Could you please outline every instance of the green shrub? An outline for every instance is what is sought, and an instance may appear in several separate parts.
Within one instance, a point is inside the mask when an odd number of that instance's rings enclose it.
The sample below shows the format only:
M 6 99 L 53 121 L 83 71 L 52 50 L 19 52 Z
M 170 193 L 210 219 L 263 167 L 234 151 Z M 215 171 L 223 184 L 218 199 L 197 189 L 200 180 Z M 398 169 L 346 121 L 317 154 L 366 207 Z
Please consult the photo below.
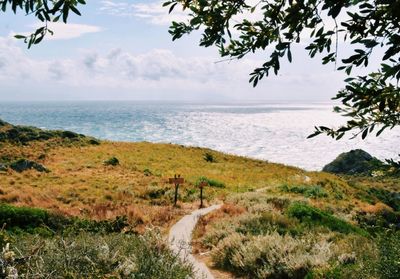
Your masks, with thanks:
M 155 186 L 149 185 L 146 189 L 146 190 L 142 197 L 146 199 L 158 199 L 164 196 L 168 190 L 168 188 L 161 188 L 157 186 Z
M 306 203 L 298 202 L 293 202 L 287 210 L 287 214 L 291 217 L 295 217 L 303 223 L 311 225 L 316 225 L 326 227 L 333 231 L 337 231 L 343 233 L 356 233 L 362 235 L 367 235 L 366 231 L 365 231 L 338 218 L 329 213 L 308 205 Z
M 47 211 L 40 209 L 25 207 L 17 207 L 9 205 L 4 204 L 0 204 L 0 225 L 6 224 L 6 228 L 18 227 L 24 229 L 38 227 L 44 225 L 48 222 L 49 218 L 49 214 Z
M 84 219 L 80 219 L 76 217 L 68 217 L 58 214 L 52 213 L 42 209 L 24 207 L 20 207 L 4 204 L 0 204 L 0 223 L 1 225 L 5 224 L 5 228 L 15 233 L 22 232 L 45 235 L 54 233 L 55 232 L 63 232 L 67 233 L 83 231 L 90 232 L 105 232 L 103 233 L 119 232 L 128 226 L 127 219 L 125 216 L 118 217 L 114 220 L 110 220 L 96 221 Z
M 328 195 L 324 189 L 319 185 L 311 185 L 313 186 L 306 185 L 294 186 L 290 186 L 286 184 L 283 184 L 280 188 L 282 191 L 287 192 L 293 193 L 302 194 L 306 197 L 311 198 L 319 198 L 328 197 Z
M 390 228 L 393 226 L 400 228 L 400 213 L 398 212 L 393 212 L 389 210 L 384 210 L 378 212 L 374 214 L 361 213 L 357 214 L 356 218 L 361 227 L 363 227 L 372 232 L 381 232 L 383 228 Z
M 237 228 L 235 223 L 228 220 L 222 220 L 212 226 L 212 227 L 208 228 L 206 233 L 202 240 L 202 244 L 206 247 L 210 249 L 214 248 L 218 243 L 235 232 Z
M 150 169 L 146 168 L 147 169 L 144 169 L 143 173 L 145 176 L 149 176 L 153 175 L 152 171 Z
M 119 161 L 116 157 L 112 157 L 102 163 L 106 166 L 115 166 L 119 165 Z
M 185 188 L 182 195 L 181 200 L 184 202 L 192 202 L 199 199 L 199 193 L 197 189 L 187 188 Z
M 210 179 L 206 177 L 203 176 L 198 179 L 195 184 L 196 186 L 200 184 L 200 182 L 207 182 L 210 187 L 223 188 L 225 188 L 226 187 L 224 183 L 215 179 Z
M 205 154 L 204 152 L 203 159 L 207 162 L 213 163 L 217 161 L 216 160 L 214 156 L 212 156 L 214 155 L 208 152 L 206 152 Z
M 374 197 L 380 201 L 386 204 L 391 207 L 396 211 L 400 211 L 400 193 L 398 192 L 393 192 L 383 189 L 374 188 L 370 188 L 367 192 Z

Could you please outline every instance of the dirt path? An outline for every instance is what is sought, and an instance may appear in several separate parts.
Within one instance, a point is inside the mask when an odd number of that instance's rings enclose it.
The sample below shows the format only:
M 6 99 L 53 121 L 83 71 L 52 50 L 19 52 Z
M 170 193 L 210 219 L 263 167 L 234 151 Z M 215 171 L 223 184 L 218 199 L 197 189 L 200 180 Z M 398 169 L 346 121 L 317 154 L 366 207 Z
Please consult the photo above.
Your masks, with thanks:
M 223 205 L 214 205 L 209 207 L 193 211 L 191 214 L 185 216 L 181 219 L 170 229 L 169 236 L 169 243 L 171 248 L 174 252 L 179 254 L 182 259 L 190 261 L 193 265 L 195 272 L 196 279 L 215 279 L 205 264 L 196 260 L 191 253 L 191 242 L 192 232 L 196 226 L 197 222 L 200 217 L 220 208 Z

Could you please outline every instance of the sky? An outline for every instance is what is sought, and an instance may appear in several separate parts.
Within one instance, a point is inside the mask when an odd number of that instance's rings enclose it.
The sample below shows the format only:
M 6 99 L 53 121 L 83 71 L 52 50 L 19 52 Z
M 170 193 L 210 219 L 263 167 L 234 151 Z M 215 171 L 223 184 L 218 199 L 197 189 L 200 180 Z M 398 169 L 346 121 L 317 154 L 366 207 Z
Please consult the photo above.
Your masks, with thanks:
M 168 28 L 172 20 L 186 20 L 186 14 L 178 11 L 169 16 L 168 8 L 162 7 L 162 1 L 153 0 L 145 1 L 111 0 L 98 1 L 88 0 L 87 5 L 80 8 L 82 16 L 71 15 L 68 24 L 60 23 L 49 25 L 55 34 L 46 38 L 42 43 L 28 50 L 23 42 L 12 38 L 16 34 L 24 34 L 32 31 L 41 24 L 32 16 L 25 16 L 22 12 L 15 15 L 9 12 L 0 15 L 0 101 L 79 100 L 157 100 L 180 101 L 287 101 L 329 101 L 343 86 L 344 73 L 336 71 L 334 65 L 322 65 L 321 59 L 310 59 L 304 49 L 305 45 L 298 45 L 293 50 L 293 63 L 284 62 L 278 76 L 271 76 L 265 79 L 255 89 L 248 83 L 249 75 L 254 68 L 261 65 L 269 55 L 268 50 L 249 56 L 237 61 L 221 62 L 216 48 L 204 48 L 199 46 L 200 33 L 195 33 L 173 42 Z

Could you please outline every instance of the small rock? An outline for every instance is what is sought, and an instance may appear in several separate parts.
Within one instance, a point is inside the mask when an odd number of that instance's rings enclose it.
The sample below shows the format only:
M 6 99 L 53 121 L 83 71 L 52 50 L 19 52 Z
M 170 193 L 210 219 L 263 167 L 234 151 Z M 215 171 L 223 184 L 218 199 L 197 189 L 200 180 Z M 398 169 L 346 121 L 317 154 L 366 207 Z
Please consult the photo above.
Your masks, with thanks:
M 3 164 L 0 163 L 0 171 L 7 171 L 8 169 L 7 165 Z

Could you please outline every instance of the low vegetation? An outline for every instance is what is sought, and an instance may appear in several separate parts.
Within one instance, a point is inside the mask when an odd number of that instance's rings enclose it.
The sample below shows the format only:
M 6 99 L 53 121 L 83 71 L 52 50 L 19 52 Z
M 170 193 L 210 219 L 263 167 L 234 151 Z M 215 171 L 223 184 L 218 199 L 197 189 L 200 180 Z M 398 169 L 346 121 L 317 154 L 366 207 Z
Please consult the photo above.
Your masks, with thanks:
M 83 231 L 75 235 L 57 235 L 51 238 L 34 235 L 21 235 L 14 237 L 12 242 L 5 245 L 0 256 L 0 278 L 141 278 L 145 279 L 149 278 L 184 279 L 192 275 L 192 267 L 184 263 L 168 249 L 166 244 L 158 232 L 150 231 L 141 236 L 130 234 L 115 233 L 107 234 L 97 234 Z
M 308 205 L 307 203 L 293 202 L 287 210 L 287 214 L 291 217 L 298 219 L 299 221 L 312 227 L 318 226 L 322 226 L 327 228 L 333 231 L 344 233 L 356 233 L 362 235 L 367 235 L 367 233 L 355 226 L 350 224 L 347 222 L 336 217 L 329 213 Z
M 290 186 L 286 184 L 285 184 L 281 186 L 281 190 L 285 192 L 295 193 L 302 194 L 306 197 L 311 198 L 319 198 L 328 197 L 328 195 L 324 189 L 319 185 L 308 185 Z
M 36 128 L 15 126 L 1 121 L 0 158 L 0 222 L 3 229 L 0 235 L 0 243 L 3 248 L 1 274 L 15 272 L 36 278 L 65 278 L 68 271 L 70 278 L 189 278 L 192 269 L 171 254 L 161 238 L 172 224 L 185 214 L 199 206 L 199 182 L 207 182 L 203 193 L 207 203 L 225 202 L 221 209 L 201 218 L 194 234 L 194 251 L 208 252 L 205 261 L 211 261 L 213 266 L 221 271 L 248 278 L 398 278 L 398 265 L 400 216 L 399 181 L 397 175 L 337 175 L 321 172 L 309 172 L 293 167 L 225 154 L 207 149 L 166 144 L 106 142 L 72 133 L 45 131 Z M 179 188 L 178 207 L 173 207 L 174 187 L 167 179 L 179 173 L 186 181 Z M 103 260 L 100 255 L 108 247 L 109 258 Z M 13 168 L 14 164 L 28 166 L 21 171 Z M 50 274 L 53 265 L 55 274 Z
M 42 209 L 23 207 L 16 207 L 2 204 L 0 208 L 0 220 L 4 225 L 0 233 L 0 245 L 2 249 L 0 256 L 0 278 L 161 278 L 188 278 L 192 273 L 192 267 L 188 264 L 183 262 L 169 250 L 166 243 L 157 229 L 147 230 L 140 236 L 135 233 L 123 217 L 112 221 L 95 221 L 60 215 Z
M 197 187 L 201 182 L 205 182 L 207 185 L 207 186 L 219 188 L 225 188 L 225 184 L 222 182 L 215 179 L 211 179 L 203 176 L 198 179 L 195 184 L 196 184 Z
M 196 251 L 211 251 L 211 257 L 214 267 L 228 271 L 245 278 L 378 278 L 397 278 L 399 265 L 397 261 L 399 254 L 398 230 L 394 229 L 386 230 L 368 230 L 371 228 L 357 223 L 356 216 L 350 217 L 350 221 L 345 220 L 326 211 L 315 207 L 304 201 L 294 201 L 290 198 L 273 197 L 265 193 L 248 193 L 229 197 L 226 204 L 218 211 L 201 218 L 195 233 L 195 242 Z

